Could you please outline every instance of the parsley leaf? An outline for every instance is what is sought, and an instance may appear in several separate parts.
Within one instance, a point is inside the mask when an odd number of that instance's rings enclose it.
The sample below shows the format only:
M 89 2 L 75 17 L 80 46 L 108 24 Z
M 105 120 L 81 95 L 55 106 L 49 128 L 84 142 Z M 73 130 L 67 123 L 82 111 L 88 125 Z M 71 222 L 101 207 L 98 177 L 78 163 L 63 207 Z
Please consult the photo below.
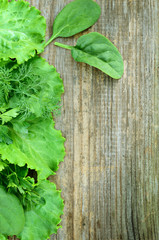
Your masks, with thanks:
M 2 121 L 2 126 L 5 122 L 6 123 L 10 121 L 14 118 L 18 116 L 19 114 L 19 109 L 17 108 L 13 108 L 15 109 L 12 109 L 2 114 L 0 114 L 0 118 Z
M 28 169 L 26 165 L 23 167 L 19 167 L 18 165 L 10 164 L 9 162 L 5 161 L 6 162 L 1 161 L 3 164 L 4 162 L 5 167 L 0 173 L 0 185 L 2 185 L 7 189 L 9 193 L 15 194 L 19 199 L 24 208 L 26 208 L 28 209 L 37 204 L 41 204 L 45 202 L 44 201 L 35 190 L 36 185 L 35 181 L 33 177 L 28 176 Z

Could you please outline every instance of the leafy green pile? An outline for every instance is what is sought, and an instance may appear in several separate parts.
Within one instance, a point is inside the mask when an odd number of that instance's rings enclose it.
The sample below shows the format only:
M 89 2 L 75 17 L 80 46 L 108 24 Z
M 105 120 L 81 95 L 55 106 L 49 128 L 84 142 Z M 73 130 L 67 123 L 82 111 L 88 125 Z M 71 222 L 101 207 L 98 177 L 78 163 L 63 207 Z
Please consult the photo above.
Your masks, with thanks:
M 57 232 L 61 220 L 60 217 L 63 213 L 64 204 L 59 191 L 56 188 L 55 184 L 48 181 L 47 178 L 58 170 L 59 163 L 63 161 L 65 154 L 64 141 L 61 132 L 55 129 L 52 117 L 56 115 L 60 112 L 61 104 L 61 96 L 64 92 L 64 89 L 62 80 L 54 67 L 49 65 L 46 60 L 36 55 L 42 52 L 49 43 L 58 37 L 70 37 L 92 26 L 99 18 L 101 11 L 99 6 L 92 0 L 76 0 L 67 5 L 59 14 L 56 18 L 53 25 L 53 36 L 45 43 L 46 25 L 45 18 L 40 15 L 40 11 L 33 7 L 30 7 L 28 2 L 21 0 L 0 0 L 0 239 L 4 240 L 11 236 L 16 235 L 19 239 L 26 240 L 40 240 L 48 239 L 50 235 Z M 72 56 L 76 61 L 86 63 L 99 69 L 110 76 L 117 79 L 121 77 L 123 73 L 123 61 L 121 56 L 116 47 L 107 39 L 99 33 L 89 33 L 79 38 L 76 46 L 68 46 L 61 43 L 55 43 L 55 45 L 71 50 Z

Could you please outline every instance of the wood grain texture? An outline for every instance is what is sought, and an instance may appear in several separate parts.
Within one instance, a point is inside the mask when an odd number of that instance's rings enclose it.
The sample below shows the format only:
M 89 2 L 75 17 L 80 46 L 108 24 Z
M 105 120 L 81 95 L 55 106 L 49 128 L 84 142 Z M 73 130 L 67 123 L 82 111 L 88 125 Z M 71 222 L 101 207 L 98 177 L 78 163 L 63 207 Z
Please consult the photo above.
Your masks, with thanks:
M 62 191 L 62 195 L 65 201 L 65 208 L 62 223 L 63 228 L 58 231 L 58 235 L 51 238 L 58 240 L 159 240 L 159 234 L 159 123 L 159 0 L 96 0 L 103 10 L 98 22 L 86 32 L 96 31 L 108 37 L 118 48 L 123 55 L 125 67 L 124 75 L 121 80 L 113 80 L 98 70 L 85 64 L 76 63 L 72 58 L 69 51 L 55 47 L 52 42 L 43 55 L 48 61 L 56 67 L 64 81 L 65 91 L 61 116 L 56 121 L 56 128 L 61 129 L 67 140 L 65 145 L 67 154 L 64 163 L 60 164 L 59 172 L 52 179 Z M 33 0 L 29 2 L 40 9 L 47 20 L 48 27 L 46 36 L 51 36 L 53 20 L 59 12 L 71 0 Z M 67 39 L 59 39 L 59 41 L 69 45 L 76 43 L 77 39 L 83 33 Z

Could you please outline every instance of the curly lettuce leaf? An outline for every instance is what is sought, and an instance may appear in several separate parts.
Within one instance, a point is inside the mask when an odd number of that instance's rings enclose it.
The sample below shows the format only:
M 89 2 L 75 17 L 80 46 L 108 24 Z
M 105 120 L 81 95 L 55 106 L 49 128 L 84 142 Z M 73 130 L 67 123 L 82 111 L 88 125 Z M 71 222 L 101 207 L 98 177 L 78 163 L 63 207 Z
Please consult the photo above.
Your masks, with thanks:
M 15 235 L 19 234 L 22 230 L 24 226 L 25 221 L 24 212 L 21 204 L 16 196 L 8 193 L 1 187 L 0 188 L 0 233 L 4 235 Z M 5 239 L 5 237 L 1 238 L 4 239 Z
M 61 100 L 61 96 L 64 91 L 63 83 L 62 80 L 54 67 L 49 65 L 45 60 L 37 56 L 31 59 L 12 71 L 8 70 L 8 66 L 0 67 L 0 108 L 4 107 L 3 113 L 0 117 L 1 119 L 3 116 L 3 123 L 11 120 L 18 115 L 10 116 L 11 111 L 17 109 L 17 114 L 24 120 L 30 116 L 34 117 L 42 117 L 46 118 L 50 116 L 50 112 L 59 109 L 59 103 Z
M 37 205 L 30 210 L 26 210 L 25 213 L 25 219 L 26 219 L 24 228 L 23 231 L 17 236 L 22 240 L 41 240 L 48 239 L 52 233 L 57 233 L 57 231 L 60 226 L 58 226 L 61 221 L 60 217 L 63 213 L 64 204 L 63 203 L 60 192 L 56 190 L 56 185 L 46 180 L 44 181 L 43 181 L 37 186 L 36 191 L 45 201 L 45 205 Z
M 62 136 L 60 131 L 54 129 L 54 124 L 52 120 L 53 119 L 49 119 L 44 121 L 39 119 L 39 121 L 32 122 L 28 128 L 28 133 L 20 132 L 15 126 L 15 130 L 13 123 L 13 128 L 9 126 L 9 131 L 11 138 L 14 142 L 12 144 L 8 145 L 4 143 L 0 143 L 0 152 L 2 160 L 8 160 L 10 163 L 19 165 L 20 166 L 28 165 L 28 168 L 33 169 L 37 171 L 39 180 L 44 179 L 53 174 L 57 171 L 59 163 L 64 160 L 65 152 L 64 143 L 65 139 Z
M 26 61 L 32 57 L 37 53 L 41 53 L 44 49 L 44 45 L 43 43 L 45 38 L 46 26 L 46 21 L 44 17 L 40 15 L 40 11 L 33 7 L 29 7 L 29 3 L 25 1 L 18 0 L 18 1 L 13 0 L 9 3 L 8 0 L 1 0 L 0 3 L 0 59 L 7 61 L 9 58 L 13 59 L 17 59 L 18 65 Z

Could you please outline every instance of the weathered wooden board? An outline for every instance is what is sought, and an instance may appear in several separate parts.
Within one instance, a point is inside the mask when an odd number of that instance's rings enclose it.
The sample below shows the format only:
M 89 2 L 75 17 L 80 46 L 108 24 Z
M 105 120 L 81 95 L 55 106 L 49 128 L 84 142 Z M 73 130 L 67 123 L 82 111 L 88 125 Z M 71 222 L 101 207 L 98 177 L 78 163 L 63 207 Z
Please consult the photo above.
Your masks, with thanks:
M 64 240 L 159 240 L 159 234 L 159 123 L 159 0 L 96 0 L 102 9 L 102 15 L 98 22 L 86 32 L 98 31 L 108 37 L 119 49 L 123 55 L 125 66 L 124 77 L 120 80 L 112 80 L 101 72 L 84 64 L 76 63 L 72 58 L 69 51 L 55 47 L 52 42 L 43 55 L 51 64 L 55 65 L 64 81 L 65 91 L 61 116 L 57 120 L 56 128 L 61 129 L 66 139 L 66 154 L 65 162 L 61 164 L 58 173 L 52 179 L 62 191 L 62 195 L 65 201 L 65 210 L 62 219 L 63 228 L 58 231 L 58 235 L 52 239 Z M 57 14 L 71 0 L 31 0 L 31 4 L 40 9 L 47 20 L 48 28 L 48 36 L 52 34 L 52 23 Z M 80 34 L 71 38 L 58 40 L 66 44 L 75 44 Z

